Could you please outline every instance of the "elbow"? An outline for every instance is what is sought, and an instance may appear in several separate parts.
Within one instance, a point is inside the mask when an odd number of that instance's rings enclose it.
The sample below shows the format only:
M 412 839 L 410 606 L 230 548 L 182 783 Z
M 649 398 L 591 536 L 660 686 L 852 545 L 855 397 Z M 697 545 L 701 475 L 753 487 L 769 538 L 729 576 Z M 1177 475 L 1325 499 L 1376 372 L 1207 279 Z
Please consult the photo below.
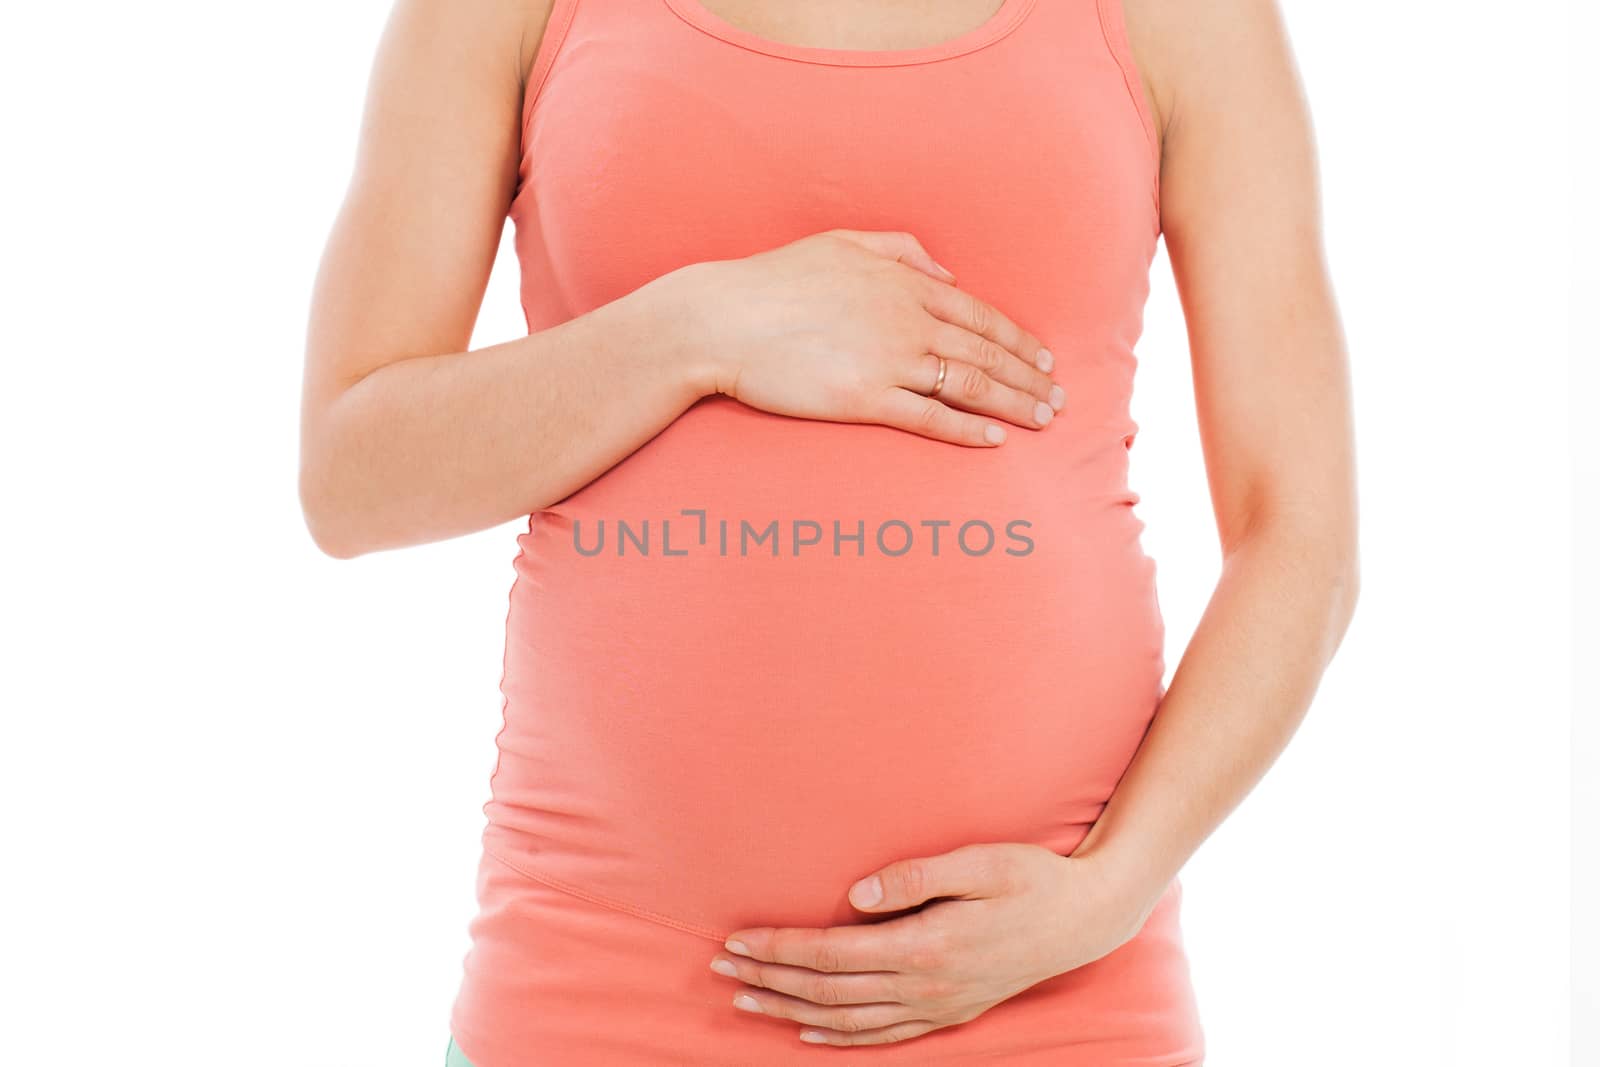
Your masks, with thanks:
M 1325 606 L 1330 629 L 1338 641 L 1350 626 L 1361 592 L 1361 565 L 1358 524 L 1353 507 L 1341 513 L 1288 507 L 1251 516 L 1245 534 L 1231 544 L 1227 556 L 1232 556 L 1234 549 L 1252 548 L 1246 554 L 1253 555 L 1256 545 L 1279 558 L 1286 568 L 1285 575 L 1298 588 L 1315 594 Z
M 1340 538 L 1332 542 L 1303 534 L 1286 550 L 1292 554 L 1291 579 L 1300 589 L 1311 611 L 1320 618 L 1325 661 L 1331 660 L 1352 626 L 1361 586 L 1359 550 L 1352 542 Z
M 1335 536 L 1302 534 L 1298 542 L 1299 551 L 1306 565 L 1302 575 L 1325 591 L 1331 630 L 1336 640 L 1341 640 L 1351 624 L 1360 595 L 1361 581 L 1360 550 L 1357 536 L 1353 530 L 1347 529 Z
M 314 483 L 302 468 L 299 494 L 303 521 L 314 546 L 325 555 L 334 559 L 352 559 L 362 553 L 344 533 L 334 514 L 312 487 Z
M 371 549 L 360 536 L 360 532 L 347 510 L 339 507 L 340 495 L 332 483 L 328 463 L 319 461 L 315 456 L 303 455 L 299 470 L 298 493 L 302 516 L 308 533 L 317 549 L 332 559 L 349 560 L 367 554 Z
M 308 514 L 307 519 L 308 531 L 315 546 L 327 557 L 339 560 L 350 560 L 365 554 L 365 550 L 352 541 L 341 539 L 326 529 L 326 525 L 315 521 Z
M 350 434 L 343 424 L 338 410 L 330 407 L 319 410 L 304 409 L 302 416 L 298 473 L 298 496 L 303 522 L 316 548 L 328 557 L 341 560 L 353 559 L 377 550 L 367 518 L 359 509 L 361 494 L 352 491 L 352 486 L 359 485 L 362 472 L 351 470 Z
M 1360 554 L 1357 536 L 1353 530 L 1347 529 L 1331 535 L 1325 529 L 1317 532 L 1299 531 L 1296 545 L 1302 564 L 1302 577 L 1314 586 L 1324 590 L 1333 630 L 1341 638 L 1351 624 L 1360 593 L 1361 579 Z
M 1341 553 L 1339 566 L 1335 570 L 1334 586 L 1339 622 L 1339 630 L 1341 634 L 1348 629 L 1352 621 L 1359 598 L 1361 585 L 1359 547 L 1353 541 L 1348 550 Z

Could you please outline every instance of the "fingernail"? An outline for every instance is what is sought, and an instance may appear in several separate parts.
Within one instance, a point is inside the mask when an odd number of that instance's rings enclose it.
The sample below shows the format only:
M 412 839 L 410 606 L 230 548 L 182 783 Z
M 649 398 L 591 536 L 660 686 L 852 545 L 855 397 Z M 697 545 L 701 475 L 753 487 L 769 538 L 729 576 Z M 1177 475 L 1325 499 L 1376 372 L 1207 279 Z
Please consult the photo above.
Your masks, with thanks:
M 805 1030 L 800 1035 L 801 1040 L 812 1043 L 825 1043 L 826 1039 L 824 1035 L 819 1032 L 810 1030 Z
M 733 1000 L 734 1005 L 742 1010 L 752 1012 L 761 1012 L 761 1008 L 758 1002 L 751 996 L 747 994 L 741 994 Z
M 1042 426 L 1048 424 L 1053 417 L 1054 412 L 1048 403 L 1038 402 L 1035 408 L 1035 417 L 1037 422 Z
M 998 425 L 990 424 L 985 428 L 984 435 L 985 441 L 990 444 L 1000 444 L 1005 440 L 1006 436 L 1005 430 Z
M 955 277 L 952 271 L 937 262 L 930 259 L 934 266 L 939 270 L 950 277 Z
M 710 969 L 721 975 L 732 977 L 737 977 L 737 970 L 732 962 L 720 959 L 714 959 L 710 965 Z
M 1049 395 L 1049 402 L 1051 407 L 1057 411 L 1061 410 L 1064 405 L 1065 395 L 1063 388 L 1059 385 L 1053 385 L 1050 390 Z
M 1042 371 L 1047 373 L 1051 371 L 1054 365 L 1054 358 L 1052 353 L 1046 348 L 1041 348 L 1038 352 L 1036 358 L 1036 366 Z
M 736 940 L 729 940 L 725 942 L 725 948 L 729 951 L 739 955 L 749 956 L 750 952 L 745 944 Z
M 852 898 L 858 906 L 873 906 L 883 899 L 883 891 L 880 878 L 875 875 L 853 886 L 851 893 Z

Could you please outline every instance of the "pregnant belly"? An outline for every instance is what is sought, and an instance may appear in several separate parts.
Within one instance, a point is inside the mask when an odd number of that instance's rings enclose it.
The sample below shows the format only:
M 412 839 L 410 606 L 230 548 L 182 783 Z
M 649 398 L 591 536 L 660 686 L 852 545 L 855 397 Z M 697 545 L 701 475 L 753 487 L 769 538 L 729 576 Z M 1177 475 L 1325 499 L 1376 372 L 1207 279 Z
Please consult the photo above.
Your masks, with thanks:
M 1152 562 L 1141 550 L 1126 479 L 1125 421 L 1067 416 L 1038 434 L 1017 429 L 999 450 L 964 449 L 882 427 L 783 419 L 716 397 L 696 405 L 645 446 L 578 493 L 534 517 L 515 565 L 502 687 L 506 701 L 485 844 L 523 869 L 604 901 L 717 937 L 743 925 L 827 926 L 865 920 L 844 896 L 854 880 L 887 862 L 983 841 L 1027 841 L 1068 854 L 1092 824 L 1132 756 L 1161 696 L 1162 636 Z

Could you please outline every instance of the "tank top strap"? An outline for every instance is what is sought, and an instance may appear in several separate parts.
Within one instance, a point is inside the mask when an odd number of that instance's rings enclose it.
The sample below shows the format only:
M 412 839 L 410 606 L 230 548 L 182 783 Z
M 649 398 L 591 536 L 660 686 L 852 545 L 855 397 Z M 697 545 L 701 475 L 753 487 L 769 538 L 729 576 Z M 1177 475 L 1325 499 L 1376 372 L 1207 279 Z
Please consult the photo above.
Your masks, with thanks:
M 1156 124 L 1144 91 L 1143 82 L 1129 41 L 1123 0 L 1094 0 L 1098 21 L 1106 48 L 1117 65 L 1146 138 L 1153 161 L 1159 175 L 1160 147 Z M 1159 209 L 1159 184 L 1154 191 Z
M 580 0 L 553 0 L 533 61 L 529 69 L 524 89 L 521 119 L 521 129 L 525 146 L 529 120 L 558 54 L 562 49 L 580 4 Z M 609 6 L 626 6 L 618 3 Z
M 1156 226 L 1159 231 L 1160 186 L 1159 179 L 1161 149 L 1155 119 L 1146 96 L 1140 69 L 1134 56 L 1127 29 L 1124 0 L 1041 0 L 1023 5 L 1027 8 L 1007 31 L 1004 45 L 1016 66 L 1042 58 L 1069 71 L 1076 92 L 1082 92 L 1086 83 L 1111 81 L 1126 104 L 1099 112 L 1096 120 L 1110 126 L 1131 122 L 1139 129 L 1146 151 L 1149 175 L 1149 190 Z

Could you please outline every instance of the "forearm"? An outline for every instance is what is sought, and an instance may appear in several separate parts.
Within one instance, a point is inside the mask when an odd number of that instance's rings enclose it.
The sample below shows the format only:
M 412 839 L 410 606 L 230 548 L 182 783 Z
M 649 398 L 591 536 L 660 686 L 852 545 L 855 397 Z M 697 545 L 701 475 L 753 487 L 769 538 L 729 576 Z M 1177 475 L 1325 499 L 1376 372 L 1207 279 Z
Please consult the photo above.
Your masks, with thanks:
M 1219 582 L 1141 746 L 1100 817 L 1073 856 L 1097 859 L 1115 883 L 1139 900 L 1145 916 L 1190 856 L 1265 774 L 1303 719 L 1326 667 L 1348 628 L 1357 593 L 1357 563 L 1353 543 L 1304 530 L 1289 520 L 1263 523 L 1225 559 Z
M 314 537 L 325 552 L 342 557 L 466 534 L 538 510 L 571 494 L 646 442 L 708 391 L 690 308 L 675 275 L 665 275 L 604 306 L 528 337 L 467 352 L 409 358 L 386 364 L 344 390 L 321 410 L 303 417 L 300 496 Z

